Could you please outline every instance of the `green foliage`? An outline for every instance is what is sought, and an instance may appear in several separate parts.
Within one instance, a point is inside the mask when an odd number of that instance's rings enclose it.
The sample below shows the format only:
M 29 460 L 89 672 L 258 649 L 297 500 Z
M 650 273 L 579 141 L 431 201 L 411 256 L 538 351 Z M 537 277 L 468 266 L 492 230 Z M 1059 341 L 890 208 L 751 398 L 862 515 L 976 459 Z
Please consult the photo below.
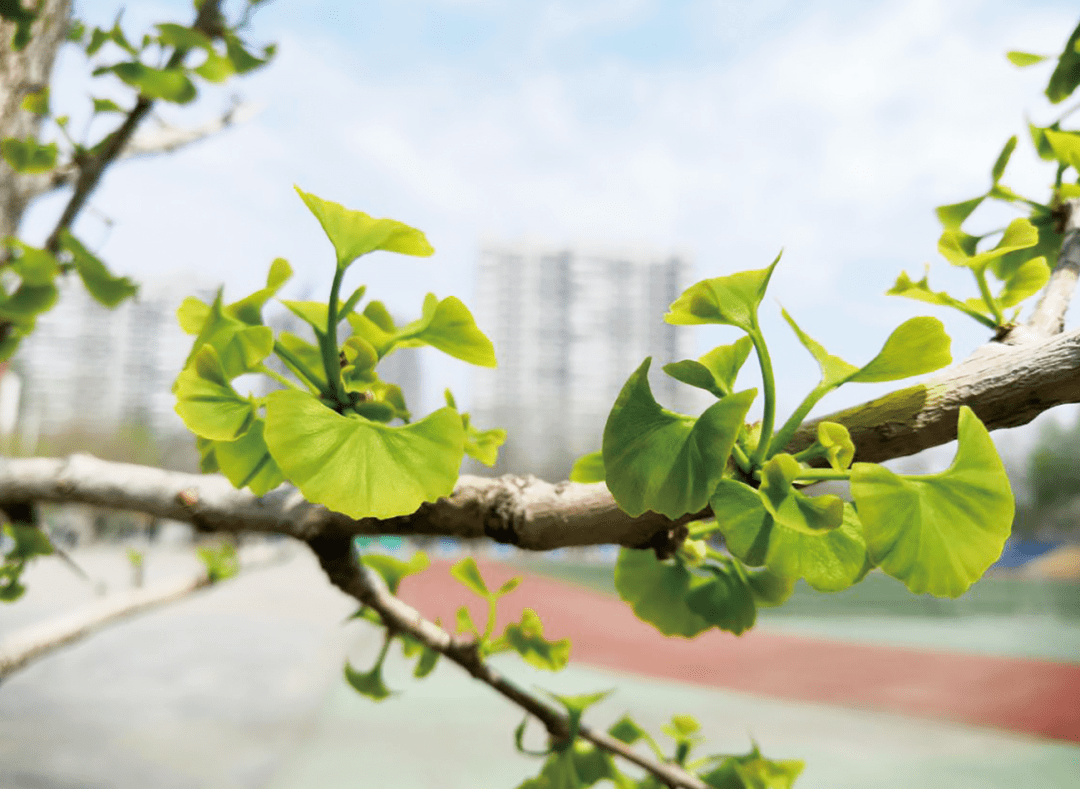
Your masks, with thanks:
M 24 139 L 7 138 L 0 142 L 0 153 L 9 166 L 16 172 L 24 174 L 35 174 L 47 172 L 57 165 L 58 147 L 56 143 L 41 144 L 32 136 L 28 136 Z
M 22 50 L 29 43 L 31 36 L 31 27 L 37 16 L 36 12 L 23 7 L 22 0 L 0 0 L 0 18 L 14 23 L 15 29 L 12 38 L 12 49 L 16 51 Z
M 21 597 L 25 592 L 25 586 L 20 583 L 21 576 L 27 565 L 34 557 L 53 554 L 54 549 L 47 535 L 35 526 L 21 523 L 4 523 L 0 529 L 0 547 L 5 547 L 0 565 L 0 602 L 13 602 Z
M 328 303 L 284 301 L 284 305 L 311 327 L 315 343 L 285 332 L 277 336 L 263 323 L 262 310 L 293 274 L 288 262 L 277 258 L 270 267 L 265 287 L 233 303 L 225 304 L 220 293 L 210 305 L 189 297 L 177 311 L 181 327 L 195 338 L 186 366 L 176 380 L 177 412 L 200 441 L 204 470 L 221 470 L 233 484 L 261 495 L 288 479 L 309 499 L 354 518 L 409 515 L 426 502 L 451 494 L 465 453 L 493 466 L 506 432 L 476 428 L 467 414 L 460 414 L 448 393 L 448 406 L 414 422 L 400 387 L 379 378 L 378 363 L 396 347 L 429 345 L 471 363 L 492 367 L 495 361 L 491 342 L 481 333 L 467 308 L 453 296 L 442 300 L 428 293 L 420 320 L 398 328 L 380 302 L 370 301 L 359 314 L 355 311 L 367 292 L 362 285 L 342 304 L 339 299 L 344 271 L 361 255 L 380 250 L 426 255 L 432 251 L 421 232 L 393 220 L 377 220 L 297 189 L 332 241 L 336 255 L 336 274 Z M 249 372 L 268 375 L 285 388 L 258 399 L 238 393 L 232 380 Z M 278 357 L 295 379 L 274 374 L 263 363 L 271 353 Z M 339 329 L 343 323 L 354 331 L 339 345 Z
M 236 575 L 240 570 L 239 558 L 235 544 L 230 540 L 224 540 L 214 545 L 205 545 L 196 549 L 197 557 L 204 566 L 209 582 L 213 584 L 230 578 Z

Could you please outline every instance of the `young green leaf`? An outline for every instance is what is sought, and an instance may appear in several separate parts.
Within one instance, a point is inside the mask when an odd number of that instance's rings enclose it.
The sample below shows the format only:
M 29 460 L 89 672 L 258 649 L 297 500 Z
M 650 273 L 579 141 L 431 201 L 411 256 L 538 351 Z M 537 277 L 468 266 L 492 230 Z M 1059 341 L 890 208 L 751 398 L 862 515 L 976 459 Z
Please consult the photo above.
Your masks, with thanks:
M 1031 66 L 1049 59 L 1047 56 L 1040 55 L 1019 51 L 1009 51 L 1005 55 L 1011 63 L 1016 66 L 1021 68 Z
M 275 296 L 280 289 L 291 277 L 293 272 L 288 262 L 283 258 L 276 258 L 271 264 L 267 277 L 267 282 L 265 287 L 238 301 L 231 304 L 223 309 L 226 314 L 249 325 L 263 325 L 261 312 L 267 301 Z M 322 327 L 326 325 L 324 320 Z
M 372 669 L 367 672 L 359 672 L 352 668 L 351 664 L 346 662 L 344 673 L 347 682 L 356 691 L 376 702 L 386 699 L 393 693 L 386 685 L 382 677 L 383 657 L 380 658 Z
M 614 572 L 615 586 L 622 600 L 630 604 L 637 617 L 651 624 L 666 636 L 694 637 L 713 626 L 714 622 L 689 607 L 688 596 L 692 588 L 709 583 L 707 579 L 692 575 L 686 567 L 677 561 L 660 562 L 653 551 L 621 548 Z
M 1073 167 L 1076 171 L 1080 171 L 1080 133 L 1054 130 L 1049 128 L 1044 130 L 1045 138 L 1055 154 L 1055 158 L 1063 164 Z
M 745 569 L 748 584 L 757 607 L 778 607 L 787 601 L 794 591 L 795 579 L 780 575 L 766 568 Z
M 711 406 L 697 419 L 665 410 L 654 400 L 647 378 L 651 358 L 647 358 L 631 376 L 620 393 L 609 415 L 603 436 L 603 458 L 607 484 L 621 509 L 633 516 L 652 510 L 674 518 L 703 508 L 717 482 L 722 476 L 737 436 L 756 393 L 750 390 L 726 397 Z
M 1015 506 L 1006 473 L 987 430 L 967 406 L 961 406 L 958 427 L 958 449 L 952 465 L 943 473 L 921 476 L 900 476 L 877 464 L 857 463 L 852 467 L 851 490 L 863 525 L 870 556 L 885 572 L 902 581 L 913 593 L 958 597 L 997 560 L 1010 533 Z
M 274 459 L 307 499 L 354 518 L 371 517 L 386 518 L 413 513 L 421 504 L 452 493 L 463 456 L 464 437 L 459 415 L 450 408 L 442 408 L 418 422 L 401 427 L 390 427 L 360 418 L 339 415 L 306 393 L 290 390 L 273 392 L 267 397 L 266 440 Z
M 273 330 L 264 326 L 250 326 L 226 314 L 222 305 L 220 290 L 197 336 L 185 366 L 190 366 L 193 360 L 203 347 L 209 345 L 215 349 L 219 358 L 225 375 L 230 380 L 246 373 L 256 371 L 274 347 Z
M 16 138 L 5 138 L 0 143 L 0 154 L 10 167 L 16 172 L 24 174 L 34 174 L 47 172 L 55 167 L 57 161 L 58 147 L 55 143 L 39 144 L 33 136 L 28 136 L 23 140 Z
M 847 378 L 846 382 L 876 383 L 898 380 L 934 371 L 946 366 L 952 362 L 950 350 L 951 340 L 944 330 L 943 324 L 938 319 L 930 317 L 916 317 L 906 321 L 893 331 L 880 351 L 871 361 Z
M 939 252 L 953 265 L 969 267 L 976 272 L 982 271 L 994 260 L 1014 251 L 1034 246 L 1038 243 L 1039 238 L 1038 231 L 1027 218 L 1017 218 L 1009 224 L 998 244 L 991 250 L 985 252 L 972 254 L 963 236 L 957 231 L 947 231 L 941 236 L 938 246 Z
M 97 69 L 93 72 L 95 76 L 111 71 L 124 82 L 138 90 L 141 95 L 154 99 L 159 99 L 178 104 L 186 104 L 195 99 L 197 92 L 194 84 L 180 68 L 157 69 L 135 61 L 131 61 Z
M 954 204 L 940 206 L 935 209 L 938 219 L 945 231 L 959 230 L 964 222 L 979 206 L 986 198 L 983 196 Z
M 992 168 L 992 182 L 996 185 L 1000 180 L 1017 145 L 1017 138 L 1014 134 L 1007 142 Z
M 8 237 L 5 245 L 17 253 L 6 265 L 19 276 L 24 284 L 35 287 L 51 285 L 60 271 L 59 263 L 53 255 L 44 249 L 39 249 L 26 244 L 14 238 Z
M 499 428 L 494 428 L 482 431 L 472 425 L 470 415 L 466 413 L 461 414 L 465 437 L 464 450 L 467 455 L 490 467 L 496 464 L 498 457 L 498 449 L 505 443 L 507 436 L 506 430 Z
M 779 254 L 769 267 L 759 270 L 739 272 L 728 276 L 704 280 L 690 287 L 670 306 L 664 320 L 670 324 L 683 325 L 713 323 L 733 325 L 751 333 L 757 330 L 757 310 L 773 271 L 780 259 Z
M 198 436 L 221 441 L 234 441 L 244 435 L 254 423 L 256 416 L 256 407 L 253 399 L 241 397 L 232 386 L 222 367 L 217 351 L 210 345 L 204 345 L 195 356 L 193 362 L 182 371 L 176 380 L 175 389 L 178 401 L 175 409 L 190 430 Z
M 1011 307 L 1016 305 L 1042 290 L 1050 278 L 1051 270 L 1044 257 L 1038 257 L 1027 261 L 1017 268 L 1013 274 L 1006 282 L 997 299 L 1001 307 Z
M 325 200 L 295 187 L 298 194 L 319 222 L 335 249 L 338 268 L 345 268 L 361 256 L 377 250 L 383 250 L 416 256 L 430 256 L 435 252 L 421 231 L 392 219 L 376 219 L 363 212 L 346 209 L 340 204 Z
M 569 659 L 571 644 L 570 639 L 562 639 L 558 641 L 550 641 L 544 638 L 543 627 L 540 618 L 532 608 L 523 609 L 520 623 L 512 623 L 508 624 L 501 638 L 529 664 L 539 669 L 556 672 L 565 667 Z
M 1080 25 L 1078 25 L 1071 34 L 1052 74 L 1045 92 L 1051 102 L 1058 103 L 1067 99 L 1080 84 L 1080 52 L 1077 48 L 1080 44 Z
M 360 560 L 364 565 L 380 574 L 392 594 L 397 594 L 398 586 L 403 578 L 424 571 L 430 564 L 430 560 L 424 551 L 418 551 L 406 562 L 394 557 L 380 554 L 366 554 L 361 556 Z
M 570 735 L 564 746 L 571 744 L 577 734 L 582 716 L 587 709 L 610 696 L 615 691 L 609 690 L 589 694 L 561 695 L 548 692 L 550 696 L 563 705 L 568 714 Z
M 800 760 L 789 760 L 775 761 L 763 758 L 755 743 L 751 752 L 745 755 L 726 757 L 717 768 L 701 777 L 706 784 L 717 789 L 791 789 L 806 765 Z
M 263 437 L 264 423 L 263 419 L 256 419 L 248 430 L 239 438 L 234 441 L 219 441 L 214 443 L 214 456 L 219 469 L 238 490 L 247 487 L 257 496 L 261 496 L 285 482 L 283 474 L 269 453 Z
M 924 277 L 917 282 L 912 281 L 906 272 L 902 272 L 893 286 L 885 294 L 890 295 L 897 295 L 937 305 L 951 307 L 959 310 L 991 328 L 996 328 L 996 322 L 992 319 L 987 317 L 980 311 L 972 308 L 944 292 L 936 292 L 931 290 L 928 281 L 928 274 L 924 273 Z
M 767 507 L 763 496 L 745 484 L 732 480 L 722 480 L 710 502 L 729 550 L 737 557 L 751 566 L 764 565 L 779 575 L 788 578 L 804 577 L 809 585 L 819 591 L 837 591 L 850 587 L 864 576 L 870 566 L 860 524 L 853 508 L 844 504 L 841 524 L 835 528 L 799 528 L 797 522 L 792 526 L 776 521 Z
M 833 470 L 844 471 L 851 465 L 855 451 L 855 446 L 846 427 L 838 423 L 823 421 L 818 424 L 817 435 L 817 441 L 825 449 L 827 458 Z
M 33 286 L 23 282 L 11 296 L 4 297 L 2 288 L 0 288 L 0 318 L 22 327 L 28 332 L 32 328 L 38 315 L 48 310 L 56 303 L 59 293 L 57 287 L 53 284 Z
M 72 256 L 72 261 L 87 290 L 95 300 L 107 307 L 115 307 L 123 301 L 136 295 L 139 287 L 128 277 L 117 277 L 111 273 L 100 259 L 95 256 L 67 230 L 62 230 L 60 237 L 60 248 L 69 252 Z
M 709 564 L 704 567 L 705 572 L 712 576 L 705 583 L 694 585 L 687 596 L 687 605 L 694 612 L 720 629 L 739 635 L 753 627 L 756 619 L 756 608 L 753 593 L 745 577 L 731 567 Z
M 38 116 L 47 116 L 49 113 L 49 87 L 46 86 L 28 93 L 23 97 L 21 104 L 21 108 Z
M 467 557 L 451 566 L 450 575 L 471 591 L 482 598 L 487 599 L 491 596 L 473 557 Z
M 429 345 L 449 355 L 475 365 L 487 367 L 496 367 L 493 344 L 478 328 L 468 308 L 456 297 L 448 297 L 440 301 L 430 292 L 425 298 L 423 316 L 417 321 L 407 325 L 395 332 L 390 341 L 396 345 L 409 340 Z
M 779 525 L 793 531 L 816 537 L 823 532 L 835 529 L 842 524 L 844 513 L 843 501 L 836 496 L 828 494 L 810 497 L 795 489 L 792 484 L 801 469 L 799 462 L 791 454 L 779 453 L 770 459 L 761 469 L 761 484 L 758 492 L 767 511 Z
M 569 476 L 570 481 L 582 483 L 595 483 L 604 481 L 605 475 L 602 451 L 595 451 L 582 456 L 575 461 Z

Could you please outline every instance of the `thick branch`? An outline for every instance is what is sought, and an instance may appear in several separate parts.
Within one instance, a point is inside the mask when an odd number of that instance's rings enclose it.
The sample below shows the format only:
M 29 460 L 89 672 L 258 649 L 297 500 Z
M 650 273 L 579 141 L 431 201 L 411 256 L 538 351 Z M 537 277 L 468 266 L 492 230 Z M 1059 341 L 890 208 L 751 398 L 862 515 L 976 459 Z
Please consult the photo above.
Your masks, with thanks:
M 566 740 L 570 731 L 568 716 L 543 699 L 521 688 L 499 673 L 479 657 L 474 643 L 457 640 L 436 624 L 424 618 L 419 612 L 390 593 L 378 575 L 356 561 L 352 554 L 351 537 L 347 534 L 323 535 L 309 542 L 332 583 L 378 613 L 391 632 L 406 633 L 469 672 L 474 678 L 487 685 L 541 721 L 555 741 Z M 620 756 L 643 768 L 668 786 L 692 789 L 708 789 L 702 781 L 678 767 L 638 753 L 622 742 L 606 734 L 581 725 L 578 735 L 609 752 Z

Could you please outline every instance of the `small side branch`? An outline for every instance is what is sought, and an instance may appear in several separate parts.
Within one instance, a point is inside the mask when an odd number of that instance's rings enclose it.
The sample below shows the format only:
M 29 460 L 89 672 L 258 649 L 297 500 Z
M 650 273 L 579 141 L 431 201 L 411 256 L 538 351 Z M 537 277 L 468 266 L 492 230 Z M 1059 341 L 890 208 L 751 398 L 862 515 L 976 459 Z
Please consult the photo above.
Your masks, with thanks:
M 565 741 L 570 731 L 569 717 L 545 700 L 521 688 L 496 671 L 479 657 L 474 643 L 457 639 L 389 592 L 381 577 L 356 561 L 352 553 L 352 536 L 345 534 L 322 536 L 309 542 L 331 582 L 348 594 L 378 613 L 391 632 L 405 633 L 458 665 L 479 681 L 485 684 L 538 719 L 555 741 Z M 604 733 L 581 725 L 578 734 L 602 749 L 626 759 L 646 770 L 667 786 L 689 789 L 708 789 L 704 782 L 673 764 L 663 762 L 639 753 L 620 741 Z

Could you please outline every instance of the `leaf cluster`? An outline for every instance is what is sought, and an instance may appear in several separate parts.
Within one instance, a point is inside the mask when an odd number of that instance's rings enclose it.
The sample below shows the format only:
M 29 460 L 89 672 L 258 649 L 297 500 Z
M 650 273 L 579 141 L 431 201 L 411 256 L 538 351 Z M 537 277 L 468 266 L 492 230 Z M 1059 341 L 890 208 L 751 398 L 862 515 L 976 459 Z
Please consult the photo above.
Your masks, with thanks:
M 54 549 L 48 537 L 43 531 L 32 525 L 12 522 L 3 524 L 0 528 L 0 547 L 2 554 L 0 565 L 0 602 L 13 602 L 21 597 L 25 592 L 25 586 L 20 583 L 21 576 L 29 561 L 35 557 L 53 554 Z
M 380 378 L 378 364 L 398 349 L 427 345 L 474 365 L 495 366 L 493 347 L 460 299 L 427 294 L 419 319 L 399 327 L 382 302 L 365 300 L 366 286 L 359 286 L 342 302 L 340 296 L 345 271 L 360 257 L 380 250 L 427 257 L 434 252 L 423 233 L 396 220 L 375 218 L 298 190 L 299 195 L 321 225 L 334 249 L 337 267 L 328 302 L 282 301 L 311 331 L 308 339 L 286 331 L 276 333 L 263 322 L 262 309 L 292 276 L 291 266 L 281 258 L 272 263 L 264 288 L 227 305 L 220 292 L 211 304 L 188 297 L 177 312 L 182 329 L 196 336 L 186 364 L 175 383 L 176 410 L 198 440 L 202 471 L 220 471 L 236 486 L 261 495 L 289 479 L 308 499 L 355 518 L 385 518 L 413 513 L 421 504 L 452 492 L 465 453 L 491 465 L 506 434 L 500 430 L 479 430 L 457 407 L 448 391 L 447 406 L 415 421 L 399 385 Z M 239 376 L 253 373 L 268 376 L 283 388 L 262 397 L 240 394 L 233 383 Z M 264 364 L 273 353 L 291 376 L 281 375 Z
M 876 356 L 860 367 L 832 354 L 782 312 L 793 333 L 819 364 L 821 378 L 781 427 L 774 430 L 776 384 L 766 341 L 759 326 L 758 309 L 779 257 L 768 268 L 705 280 L 690 287 L 672 304 L 664 320 L 675 325 L 720 324 L 735 327 L 745 335 L 698 358 L 665 365 L 664 372 L 680 382 L 708 391 L 717 401 L 697 417 L 669 412 L 655 401 L 648 382 L 649 358 L 632 374 L 613 405 L 604 430 L 602 452 L 580 459 L 573 474 L 578 481 L 603 479 L 622 510 L 635 516 L 651 510 L 674 520 L 711 509 L 716 521 L 693 526 L 691 537 L 670 559 L 660 560 L 650 551 L 622 549 L 615 571 L 615 586 L 637 615 L 669 636 L 693 637 L 713 627 L 740 634 L 754 625 L 757 606 L 782 604 L 800 577 L 818 591 L 840 591 L 859 581 L 875 566 L 904 582 L 912 592 L 954 597 L 964 592 L 997 558 L 1011 529 L 1014 505 L 1005 471 L 984 426 L 967 406 L 959 409 L 959 447 L 952 467 L 938 474 L 917 477 L 896 474 L 874 463 L 852 463 L 857 449 L 844 425 L 820 422 L 815 443 L 796 455 L 784 451 L 799 426 L 822 397 L 845 384 L 893 381 L 939 369 L 951 362 L 949 339 L 938 319 L 912 318 L 893 331 Z M 745 421 L 758 390 L 737 390 L 736 379 L 752 349 L 757 356 L 762 377 L 763 419 L 752 426 Z M 854 503 L 830 494 L 808 495 L 807 486 L 824 479 L 848 482 Z M 722 536 L 729 554 L 716 550 L 706 541 Z
M 943 230 L 937 251 L 953 266 L 969 269 L 979 290 L 979 296 L 961 299 L 930 287 L 928 269 L 918 281 L 903 272 L 887 293 L 957 310 L 1001 334 L 1015 325 L 1022 302 L 1040 291 L 1048 281 L 1062 245 L 1061 208 L 1068 199 L 1080 197 L 1080 130 L 1063 128 L 1063 124 L 1077 107 L 1073 107 L 1045 127 L 1028 122 L 1028 137 L 1040 159 L 1052 163 L 1056 170 L 1048 201 L 1041 202 L 1022 196 L 1001 181 L 1018 142 L 1017 135 L 1008 140 L 991 168 L 991 182 L 987 192 L 965 201 L 938 207 L 936 213 Z M 1058 104 L 1073 95 L 1080 81 L 1080 24 L 1073 31 L 1044 91 L 1052 103 Z M 998 201 L 1026 213 L 1004 227 L 977 235 L 963 229 L 970 217 L 986 201 Z M 1029 67 L 1052 58 L 1016 51 L 1008 53 L 1009 60 L 1018 67 Z

